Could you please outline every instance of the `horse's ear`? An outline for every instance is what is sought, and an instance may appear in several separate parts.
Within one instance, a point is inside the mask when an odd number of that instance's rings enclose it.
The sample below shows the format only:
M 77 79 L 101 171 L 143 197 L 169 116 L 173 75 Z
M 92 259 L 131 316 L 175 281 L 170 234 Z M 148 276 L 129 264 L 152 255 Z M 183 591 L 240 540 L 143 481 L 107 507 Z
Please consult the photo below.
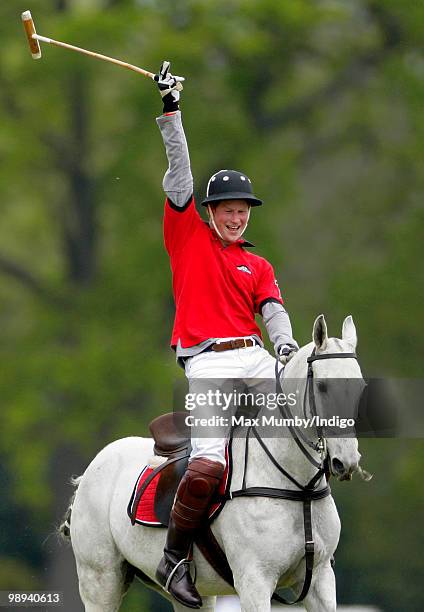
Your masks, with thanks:
M 312 337 L 317 349 L 325 350 L 327 343 L 327 327 L 325 319 L 323 313 L 316 318 L 313 327 L 313 333 Z
M 356 350 L 357 342 L 357 337 L 356 328 L 351 315 L 350 315 L 345 318 L 343 323 L 342 330 L 342 339 L 347 342 L 352 346 L 353 350 Z

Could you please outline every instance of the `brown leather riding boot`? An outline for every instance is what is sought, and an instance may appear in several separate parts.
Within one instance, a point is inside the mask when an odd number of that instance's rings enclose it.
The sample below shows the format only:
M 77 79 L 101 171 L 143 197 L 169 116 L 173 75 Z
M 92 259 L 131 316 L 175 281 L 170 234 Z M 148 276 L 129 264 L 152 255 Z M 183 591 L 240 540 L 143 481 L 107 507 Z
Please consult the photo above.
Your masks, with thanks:
M 194 585 L 190 575 L 188 559 L 195 533 L 202 525 L 207 516 L 208 509 L 213 495 L 217 488 L 224 472 L 224 467 L 221 463 L 201 458 L 196 458 L 191 461 L 179 485 L 171 514 L 164 554 L 156 572 L 156 577 L 160 584 L 180 603 L 188 607 L 197 609 L 202 606 L 202 600 Z

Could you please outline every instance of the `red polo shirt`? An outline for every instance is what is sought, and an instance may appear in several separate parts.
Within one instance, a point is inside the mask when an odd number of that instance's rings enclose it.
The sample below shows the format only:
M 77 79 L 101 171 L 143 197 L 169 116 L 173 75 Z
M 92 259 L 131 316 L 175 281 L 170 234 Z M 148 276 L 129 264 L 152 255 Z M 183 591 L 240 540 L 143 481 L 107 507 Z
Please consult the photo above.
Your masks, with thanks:
M 214 231 L 201 218 L 192 199 L 183 209 L 174 206 L 167 198 L 165 203 L 164 222 L 164 241 L 169 256 L 173 277 L 173 288 L 176 311 L 171 343 L 175 347 L 180 339 L 183 348 L 190 347 L 210 338 L 240 337 L 255 335 L 261 336 L 261 332 L 255 321 L 255 313 L 260 313 L 262 305 L 267 301 L 283 302 L 272 267 L 265 259 L 249 252 L 244 249 L 249 244 L 241 238 L 237 243 L 224 247 Z

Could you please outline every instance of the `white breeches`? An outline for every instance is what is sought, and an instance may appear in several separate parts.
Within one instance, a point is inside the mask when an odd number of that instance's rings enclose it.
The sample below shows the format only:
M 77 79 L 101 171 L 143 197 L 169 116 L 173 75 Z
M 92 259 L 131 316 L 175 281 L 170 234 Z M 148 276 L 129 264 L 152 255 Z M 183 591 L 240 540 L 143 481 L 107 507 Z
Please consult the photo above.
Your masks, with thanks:
M 275 380 L 275 359 L 263 347 L 256 346 L 220 352 L 207 351 L 188 359 L 185 366 L 185 372 L 189 381 L 190 393 L 196 392 L 200 387 L 204 390 L 206 385 L 198 379 L 208 379 L 224 383 L 229 379 L 241 379 L 247 383 L 249 391 L 254 393 L 264 388 L 264 379 L 269 379 Z M 194 430 L 191 438 L 192 450 L 190 459 L 201 457 L 226 464 L 225 456 L 226 436 L 214 437 L 207 436 L 197 437 Z M 268 389 L 270 385 L 269 380 L 265 382 Z

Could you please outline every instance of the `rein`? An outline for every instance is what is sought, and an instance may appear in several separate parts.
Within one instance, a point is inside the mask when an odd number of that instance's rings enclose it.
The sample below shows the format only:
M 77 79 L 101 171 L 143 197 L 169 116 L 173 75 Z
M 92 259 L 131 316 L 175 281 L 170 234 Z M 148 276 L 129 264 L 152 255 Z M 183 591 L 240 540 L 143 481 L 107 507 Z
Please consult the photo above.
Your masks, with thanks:
M 312 578 L 314 561 L 314 546 L 312 522 L 312 501 L 323 499 L 331 494 L 331 490 L 328 484 L 320 489 L 316 489 L 325 474 L 325 462 L 327 458 L 327 446 L 321 426 L 317 426 L 318 441 L 314 443 L 299 429 L 294 426 L 287 425 L 292 437 L 300 450 L 313 466 L 317 468 L 317 472 L 305 486 L 301 484 L 280 465 L 266 445 L 255 427 L 248 427 L 246 432 L 244 468 L 242 486 L 240 490 L 226 492 L 225 499 L 229 500 L 233 498 L 259 496 L 303 502 L 304 531 L 305 541 L 305 562 L 306 568 L 303 586 L 299 596 L 291 602 L 274 592 L 271 599 L 283 604 L 290 605 L 300 602 L 305 598 L 309 590 Z M 249 448 L 249 442 L 251 431 L 261 447 L 274 466 L 289 480 L 300 490 L 283 489 L 268 487 L 246 487 L 246 476 Z M 306 397 L 308 397 L 309 408 L 313 416 L 317 416 L 316 404 L 313 383 L 313 368 L 312 363 L 317 360 L 343 358 L 357 358 L 356 353 L 338 353 L 316 354 L 316 348 L 307 359 L 308 366 L 307 379 L 303 401 L 303 409 L 306 415 Z M 282 392 L 278 362 L 276 361 L 275 372 L 277 393 Z M 280 411 L 283 417 L 287 419 L 292 418 L 292 414 L 288 406 L 280 406 Z M 321 454 L 321 462 L 317 461 L 306 447 Z

